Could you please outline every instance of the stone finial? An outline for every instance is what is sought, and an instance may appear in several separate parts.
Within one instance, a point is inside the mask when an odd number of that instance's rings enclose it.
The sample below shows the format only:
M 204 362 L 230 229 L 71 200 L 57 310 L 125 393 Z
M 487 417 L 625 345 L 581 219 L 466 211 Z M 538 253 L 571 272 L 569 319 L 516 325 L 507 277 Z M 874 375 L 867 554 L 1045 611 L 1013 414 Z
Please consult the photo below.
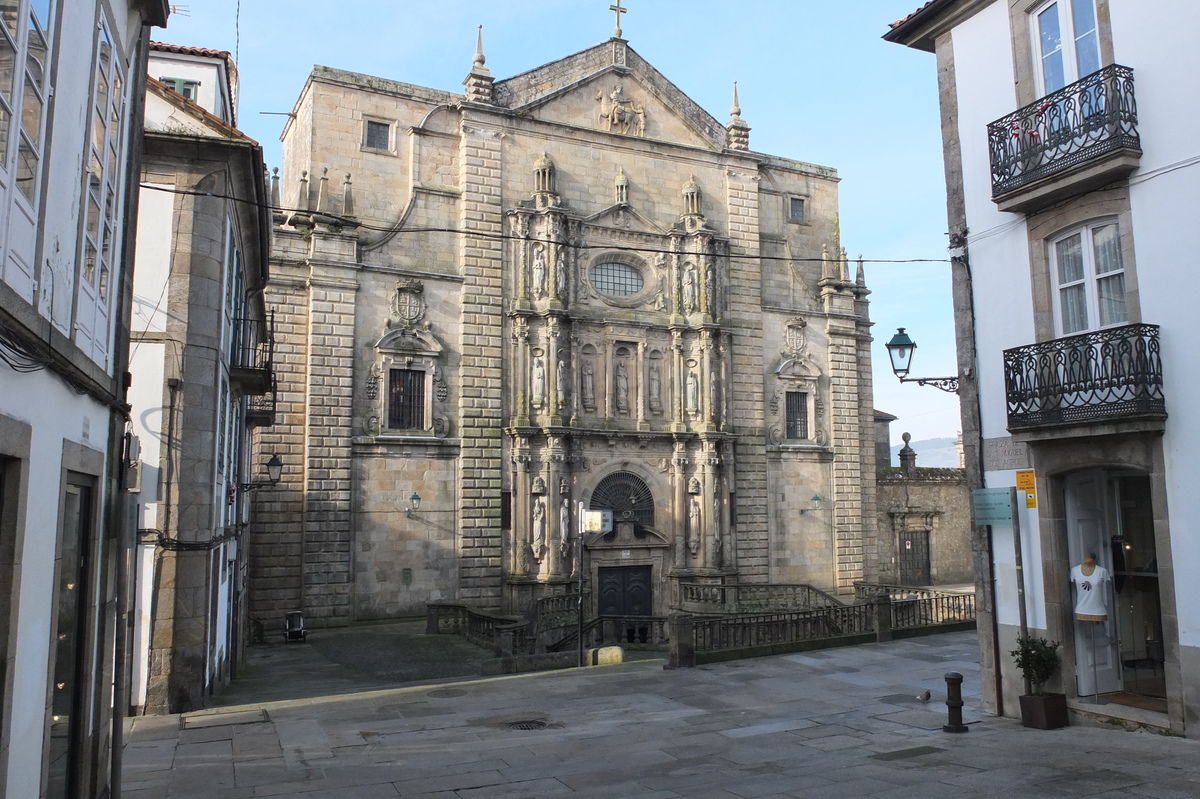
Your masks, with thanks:
M 899 453 L 899 459 L 901 468 L 906 474 L 915 471 L 916 453 L 909 444 L 911 436 L 908 432 L 902 433 L 902 438 L 904 445 Z
M 483 52 L 482 33 L 482 25 L 478 29 L 476 50 L 473 59 L 473 65 L 463 83 L 466 88 L 466 100 L 470 102 L 490 105 L 494 104 L 493 87 L 494 79 L 484 65 L 486 60 Z
M 355 213 L 351 177 L 350 173 L 346 173 L 343 185 L 343 206 L 342 215 L 348 217 L 353 217 Z
M 729 121 L 726 126 L 727 134 L 726 146 L 733 150 L 745 151 L 749 149 L 749 133 L 751 128 L 740 116 L 740 106 L 736 81 L 733 83 L 733 94 Z
M 831 268 L 831 261 L 830 261 L 828 244 L 822 244 L 821 259 L 822 271 L 821 275 L 823 279 L 830 278 L 832 277 Z
M 555 167 L 553 162 L 545 151 L 542 157 L 536 160 L 535 165 L 535 190 L 539 193 L 553 193 L 555 190 Z
M 328 214 L 329 211 L 328 206 L 329 199 L 328 194 L 328 167 L 324 167 L 322 171 L 322 175 L 319 181 L 317 199 L 317 213 L 322 214 Z
M 691 215 L 700 215 L 700 204 L 701 192 L 693 174 L 684 185 L 682 192 L 685 202 L 685 213 Z
M 622 169 L 617 175 L 614 182 L 615 190 L 615 202 L 618 204 L 628 204 L 628 179 Z
M 309 190 L 308 170 L 304 170 L 299 181 L 297 201 L 295 210 L 288 218 L 288 224 L 294 227 L 311 229 L 313 225 L 313 219 L 310 213 L 311 209 Z
M 270 204 L 273 210 L 273 221 L 277 224 L 283 224 L 286 220 L 286 215 L 282 211 L 282 205 L 280 193 L 280 188 L 279 167 L 273 167 L 270 183 Z
M 298 211 L 306 212 L 310 210 L 309 184 L 308 175 L 308 170 L 303 170 L 299 185 L 297 207 Z
M 861 287 L 865 287 L 865 274 L 863 257 L 860 252 L 857 259 L 856 279 L 855 280 L 857 286 Z

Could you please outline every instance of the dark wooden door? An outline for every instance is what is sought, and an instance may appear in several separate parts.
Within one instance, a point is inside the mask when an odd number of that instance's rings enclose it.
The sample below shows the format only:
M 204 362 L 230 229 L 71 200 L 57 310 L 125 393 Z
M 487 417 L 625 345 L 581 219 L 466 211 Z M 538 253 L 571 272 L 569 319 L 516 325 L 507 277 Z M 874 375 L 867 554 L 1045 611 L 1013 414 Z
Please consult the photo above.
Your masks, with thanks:
M 931 586 L 930 563 L 930 543 L 928 530 L 914 530 L 902 533 L 899 542 L 899 555 L 898 560 L 901 585 L 912 586 Z
M 600 615 L 628 616 L 652 616 L 651 566 L 639 566 L 599 568 L 600 595 L 599 604 Z

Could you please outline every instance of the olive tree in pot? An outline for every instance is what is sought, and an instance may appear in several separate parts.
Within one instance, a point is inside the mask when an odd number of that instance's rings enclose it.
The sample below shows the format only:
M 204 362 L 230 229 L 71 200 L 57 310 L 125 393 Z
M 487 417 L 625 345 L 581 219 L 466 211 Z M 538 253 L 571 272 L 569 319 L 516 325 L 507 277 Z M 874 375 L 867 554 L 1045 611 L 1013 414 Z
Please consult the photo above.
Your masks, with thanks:
M 1041 729 L 1055 729 L 1069 725 L 1066 698 L 1062 693 L 1043 693 L 1043 686 L 1060 668 L 1061 658 L 1057 650 L 1061 644 L 1038 637 L 1027 636 L 1017 638 L 1017 648 L 1010 653 L 1026 682 L 1032 686 L 1033 693 L 1019 696 L 1023 726 Z

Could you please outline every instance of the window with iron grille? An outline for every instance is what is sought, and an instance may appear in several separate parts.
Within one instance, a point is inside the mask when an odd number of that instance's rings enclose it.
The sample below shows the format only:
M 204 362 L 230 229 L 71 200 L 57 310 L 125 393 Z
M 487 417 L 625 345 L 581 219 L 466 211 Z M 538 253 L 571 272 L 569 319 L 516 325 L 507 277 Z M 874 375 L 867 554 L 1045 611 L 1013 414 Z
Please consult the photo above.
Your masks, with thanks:
M 637 295 L 644 287 L 645 281 L 641 272 L 633 266 L 618 262 L 605 262 L 594 265 L 591 269 L 590 278 L 593 286 L 599 291 L 610 296 L 623 297 Z
M 425 373 L 419 370 L 399 369 L 391 369 L 389 375 L 388 428 L 398 430 L 423 430 L 425 426 L 424 414 L 425 400 Z
M 365 121 L 364 146 L 371 149 L 388 150 L 390 142 L 390 124 L 383 122 L 371 120 Z
M 805 222 L 805 202 L 804 198 L 796 197 L 791 197 L 789 200 L 789 221 L 799 223 Z
M 808 421 L 807 394 L 802 392 L 786 392 L 786 438 L 790 440 L 805 440 L 809 438 L 808 431 Z

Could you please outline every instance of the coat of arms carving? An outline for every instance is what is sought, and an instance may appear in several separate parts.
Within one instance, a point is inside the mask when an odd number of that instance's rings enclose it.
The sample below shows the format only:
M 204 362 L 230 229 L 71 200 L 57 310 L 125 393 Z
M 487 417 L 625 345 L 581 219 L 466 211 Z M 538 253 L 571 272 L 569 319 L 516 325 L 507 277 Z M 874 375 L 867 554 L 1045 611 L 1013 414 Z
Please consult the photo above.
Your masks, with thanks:
M 392 311 L 402 324 L 412 326 L 422 318 L 427 308 L 423 297 L 424 285 L 418 280 L 402 280 L 397 283 L 392 302 Z

